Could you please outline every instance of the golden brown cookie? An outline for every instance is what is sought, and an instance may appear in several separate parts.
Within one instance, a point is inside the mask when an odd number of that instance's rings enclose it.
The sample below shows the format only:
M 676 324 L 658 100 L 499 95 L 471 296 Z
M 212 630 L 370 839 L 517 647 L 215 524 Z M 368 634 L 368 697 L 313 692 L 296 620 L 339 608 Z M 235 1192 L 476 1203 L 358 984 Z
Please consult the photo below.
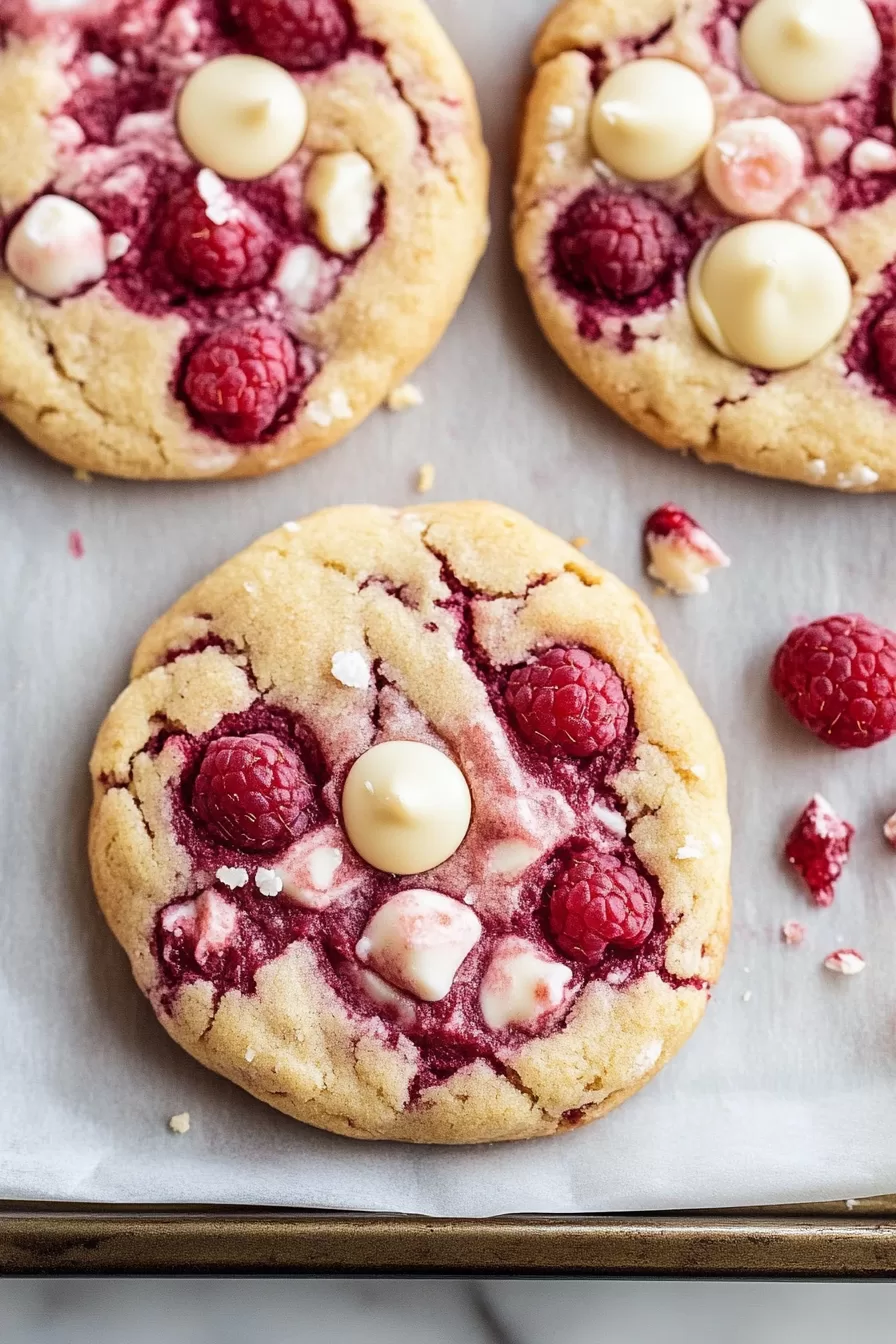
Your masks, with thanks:
M 91 765 L 95 787 L 89 851 L 99 901 L 162 1025 L 193 1056 L 271 1105 L 308 1123 L 354 1137 L 464 1143 L 547 1135 L 587 1122 L 622 1102 L 663 1066 L 697 1025 L 722 964 L 729 926 L 729 837 L 723 760 L 715 734 L 638 598 L 615 578 L 521 516 L 491 504 L 465 503 L 402 511 L 356 506 L 324 511 L 265 536 L 195 587 L 149 630 L 136 651 L 132 680 L 100 729 Z
M 178 478 L 256 475 L 283 467 L 335 442 L 367 416 L 437 344 L 465 291 L 487 239 L 487 163 L 472 84 L 456 52 L 422 0 L 76 0 L 64 7 L 0 0 L 0 410 L 38 446 L 75 467 L 127 477 Z
M 606 403 L 661 445 L 752 472 L 853 492 L 896 489 L 896 290 L 893 278 L 896 219 L 896 150 L 892 111 L 895 5 L 833 0 L 563 0 L 545 22 L 534 47 L 535 78 L 526 108 L 515 197 L 514 249 L 539 320 L 552 345 L 578 377 Z

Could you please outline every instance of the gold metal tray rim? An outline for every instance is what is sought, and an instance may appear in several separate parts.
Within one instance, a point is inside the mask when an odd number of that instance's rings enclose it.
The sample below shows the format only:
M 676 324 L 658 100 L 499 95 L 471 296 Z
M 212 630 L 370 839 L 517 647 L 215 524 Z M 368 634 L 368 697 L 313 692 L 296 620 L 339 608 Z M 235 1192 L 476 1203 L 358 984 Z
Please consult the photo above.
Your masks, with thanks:
M 533 1276 L 831 1278 L 896 1278 L 896 1195 L 855 1203 L 795 1205 L 755 1209 L 626 1215 L 516 1216 L 476 1220 L 241 1207 L 0 1203 L 0 1275 L 173 1274 L 442 1275 L 492 1277 Z

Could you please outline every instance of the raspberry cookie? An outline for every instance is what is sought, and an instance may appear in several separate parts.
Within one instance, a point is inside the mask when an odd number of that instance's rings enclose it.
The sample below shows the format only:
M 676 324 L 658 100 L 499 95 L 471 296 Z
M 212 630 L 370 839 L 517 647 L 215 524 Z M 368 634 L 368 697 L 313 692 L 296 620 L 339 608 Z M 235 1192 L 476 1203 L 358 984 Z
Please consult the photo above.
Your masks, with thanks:
M 517 515 L 490 504 L 466 503 L 401 512 L 363 507 L 328 510 L 266 536 L 195 587 L 148 632 L 136 653 L 132 679 L 100 730 L 92 761 L 91 863 L 99 901 L 163 1027 L 192 1055 L 271 1105 L 310 1124 L 359 1138 L 466 1143 L 552 1134 L 590 1121 L 628 1098 L 672 1056 L 698 1023 L 723 960 L 729 921 L 729 839 L 723 759 L 713 731 L 636 595 L 566 544 Z
M 610 0 L 563 0 L 544 25 L 534 49 L 536 73 L 525 116 L 514 220 L 516 256 L 541 324 L 560 356 L 601 399 L 660 444 L 748 471 L 849 491 L 896 489 L 896 129 L 893 124 L 895 0 L 645 0 L 625 6 Z
M 486 240 L 487 163 L 472 86 L 458 57 L 422 0 L 0 0 L 0 409 L 36 444 L 72 466 L 129 477 L 176 478 L 255 475 L 282 467 L 331 444 L 357 424 L 434 348 L 464 292 Z

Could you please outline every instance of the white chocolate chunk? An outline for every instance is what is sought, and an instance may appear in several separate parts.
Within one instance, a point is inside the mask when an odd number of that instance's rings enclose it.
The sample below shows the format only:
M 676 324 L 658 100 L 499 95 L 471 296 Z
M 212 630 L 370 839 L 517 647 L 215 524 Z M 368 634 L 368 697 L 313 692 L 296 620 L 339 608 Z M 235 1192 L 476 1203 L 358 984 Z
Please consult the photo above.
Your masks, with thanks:
M 404 383 L 393 389 L 389 394 L 386 400 L 387 407 L 390 411 L 397 412 L 418 407 L 424 403 L 423 393 L 414 385 L 410 383 Z
M 259 867 L 255 875 L 255 885 L 261 895 L 267 898 L 275 898 L 283 889 L 283 880 L 275 869 Z
M 194 956 L 199 966 L 203 966 L 211 954 L 222 951 L 227 945 L 236 928 L 238 917 L 238 911 L 213 889 L 208 889 L 197 898 L 169 907 L 162 916 L 162 927 L 168 932 L 174 933 L 179 931 L 184 937 L 195 940 Z
M 500 1030 L 512 1025 L 531 1026 L 563 1002 L 565 989 L 572 977 L 571 968 L 548 958 L 533 944 L 522 938 L 508 936 L 499 943 L 484 975 L 480 990 L 480 1006 L 485 1023 L 493 1030 Z
M 308 869 L 312 885 L 319 891 L 325 891 L 329 889 L 333 878 L 342 863 L 343 857 L 342 850 L 334 846 L 323 846 L 311 852 L 308 861 Z
M 111 234 L 107 242 L 107 257 L 108 261 L 113 262 L 121 259 L 127 254 L 131 246 L 131 241 L 127 234 L 120 232 Z
M 854 148 L 850 156 L 850 169 L 853 174 L 859 176 L 896 171 L 896 147 L 872 137 L 859 142 Z
M 384 1010 L 404 1028 L 412 1027 L 417 1017 L 417 1009 L 412 999 L 397 990 L 376 973 L 366 968 L 357 968 L 357 982 L 364 993 L 379 1007 Z
M 690 169 L 702 155 L 714 130 L 715 112 L 710 92 L 701 77 L 684 65 L 664 59 L 648 58 L 628 62 L 612 72 L 603 82 L 594 97 L 590 120 L 591 140 L 597 154 L 616 172 L 634 181 L 656 181 L 674 178 Z
M 561 104 L 555 104 L 549 109 L 548 118 L 548 130 L 553 133 L 561 133 L 572 128 L 575 120 L 575 113 L 572 106 Z
M 292 249 L 285 255 L 274 276 L 273 283 L 292 307 L 299 310 L 310 308 L 321 280 L 322 268 L 321 256 L 315 247 L 307 244 L 300 244 Z
M 249 875 L 247 869 L 243 867 L 232 867 L 222 866 L 216 872 L 216 879 L 231 890 L 241 888 L 247 884 Z
M 492 847 L 487 859 L 487 869 L 489 873 L 507 877 L 517 877 L 541 855 L 538 849 L 522 840 L 514 839 L 500 842 Z
M 370 222 L 376 196 L 376 181 L 372 165 L 360 154 L 352 151 L 321 155 L 313 163 L 306 182 L 306 200 L 314 215 L 317 235 L 330 251 L 345 256 L 351 255 L 371 242 Z
M 105 276 L 107 267 L 106 246 L 101 224 L 93 214 L 77 203 L 64 197 L 47 194 L 34 202 L 12 230 L 6 246 L 6 265 L 13 277 L 31 291 L 48 299 L 60 299 L 74 294 L 87 285 L 98 281 Z
M 481 922 L 469 907 L 440 893 L 424 889 L 411 889 L 390 898 L 373 915 L 356 947 L 358 959 L 371 967 L 393 986 L 407 991 L 425 1002 L 436 1002 L 446 997 L 451 989 L 458 970 L 481 936 Z
M 836 479 L 837 489 L 847 490 L 855 488 L 869 487 L 879 481 L 879 473 L 865 464 L 856 462 L 846 473 L 839 473 Z
M 675 856 L 677 860 L 684 861 L 703 858 L 705 852 L 702 845 L 697 837 L 689 833 L 685 837 L 685 843 L 677 849 Z
M 881 55 L 880 35 L 865 0 L 759 0 L 747 15 L 740 29 L 740 50 L 745 67 L 762 90 L 786 104 L 817 104 L 843 93 L 859 78 L 870 74 Z
M 715 569 L 729 567 L 730 559 L 704 530 L 687 517 L 686 524 L 681 530 L 662 533 L 647 532 L 646 540 L 649 556 L 648 575 L 662 583 L 669 591 L 681 596 L 706 594 L 709 589 L 709 573 Z
M 294 156 L 302 142 L 307 125 L 307 103 L 298 84 L 288 71 L 275 63 L 256 56 L 231 53 L 205 62 L 190 76 L 180 94 L 176 110 L 177 128 L 186 149 L 199 163 L 226 178 L 240 181 L 257 180 L 268 176 Z
M 332 656 L 331 665 L 332 676 L 338 681 L 347 687 L 361 690 L 367 689 L 370 681 L 370 667 L 364 655 L 355 650 L 338 651 Z

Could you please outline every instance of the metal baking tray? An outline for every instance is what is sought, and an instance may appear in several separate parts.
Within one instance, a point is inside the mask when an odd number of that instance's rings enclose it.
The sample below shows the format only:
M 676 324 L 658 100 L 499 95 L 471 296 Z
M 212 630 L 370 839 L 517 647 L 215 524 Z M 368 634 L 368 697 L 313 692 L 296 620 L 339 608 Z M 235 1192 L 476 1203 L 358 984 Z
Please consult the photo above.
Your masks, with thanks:
M 475 1220 L 242 1208 L 0 1203 L 0 1275 L 202 1274 L 414 1275 L 664 1278 L 877 1279 L 896 1277 L 896 1195 L 859 1201 L 677 1214 L 509 1217 Z

